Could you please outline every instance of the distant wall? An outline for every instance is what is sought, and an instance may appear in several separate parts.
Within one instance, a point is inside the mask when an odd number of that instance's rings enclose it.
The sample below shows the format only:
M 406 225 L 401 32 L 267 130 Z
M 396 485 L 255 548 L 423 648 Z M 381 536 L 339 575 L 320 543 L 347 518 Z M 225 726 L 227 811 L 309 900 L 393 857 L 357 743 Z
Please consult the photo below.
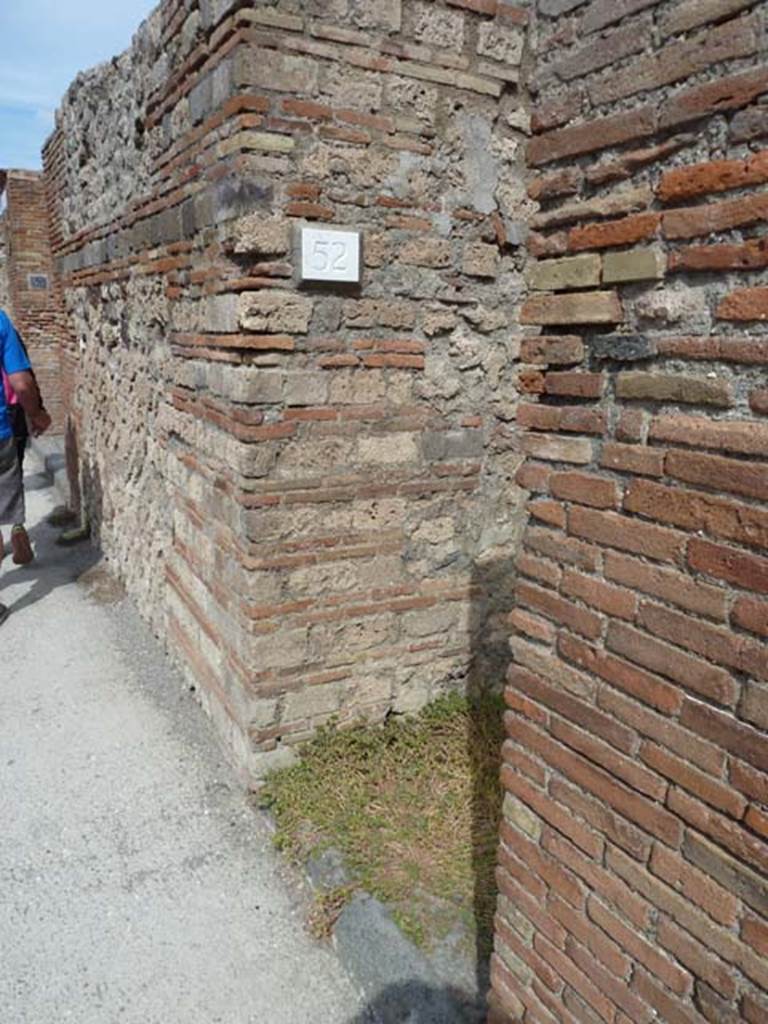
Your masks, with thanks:
M 64 362 L 84 499 L 94 531 L 131 591 L 188 671 L 240 764 L 254 776 L 329 717 L 382 719 L 388 712 L 413 710 L 446 689 L 499 682 L 507 655 L 504 616 L 512 601 L 510 567 L 522 520 L 522 491 L 513 479 L 522 458 L 509 437 L 517 403 L 515 315 L 522 293 L 524 221 L 531 205 L 521 180 L 527 114 L 518 81 L 525 52 L 526 12 L 506 3 L 489 19 L 485 4 L 379 0 L 260 4 L 167 1 L 144 24 L 127 54 L 76 79 L 65 98 L 44 157 L 54 217 L 54 244 L 72 331 Z M 362 231 L 365 265 L 362 289 L 299 288 L 294 245 L 301 223 L 340 225 Z
M 499 868 L 501 891 L 494 972 L 499 1021 L 726 1022 L 768 1020 L 768 778 L 768 557 L 768 390 L 768 239 L 764 230 L 768 205 L 768 55 L 765 4 L 730 0 L 539 0 L 529 192 L 541 205 L 532 222 L 528 279 L 532 290 L 520 316 L 537 334 L 522 343 L 519 417 L 527 461 L 517 479 L 531 492 L 530 520 L 520 552 L 503 776 L 507 792 Z
M 11 170 L 6 173 L 5 193 L 7 206 L 3 217 L 4 257 L 0 256 L 4 269 L 0 269 L 0 298 L 5 290 L 5 300 L 1 304 L 6 306 L 26 344 L 40 384 L 46 406 L 53 419 L 52 433 L 59 434 L 64 430 L 64 416 L 61 389 L 60 353 L 65 327 L 55 277 L 50 245 L 49 221 L 44 178 L 40 172 Z
M 10 297 L 8 276 L 7 255 L 6 222 L 5 214 L 0 215 L 0 307 L 7 309 L 10 307 Z

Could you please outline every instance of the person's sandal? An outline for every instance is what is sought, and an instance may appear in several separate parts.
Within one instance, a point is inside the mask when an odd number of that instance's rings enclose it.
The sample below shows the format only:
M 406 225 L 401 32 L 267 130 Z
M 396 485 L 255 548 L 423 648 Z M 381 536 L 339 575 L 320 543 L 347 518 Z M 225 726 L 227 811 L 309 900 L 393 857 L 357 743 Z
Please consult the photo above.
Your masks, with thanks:
M 13 556 L 13 562 L 18 565 L 27 565 L 33 561 L 34 555 L 28 534 L 24 526 L 17 525 L 13 527 L 11 534 L 11 545 Z

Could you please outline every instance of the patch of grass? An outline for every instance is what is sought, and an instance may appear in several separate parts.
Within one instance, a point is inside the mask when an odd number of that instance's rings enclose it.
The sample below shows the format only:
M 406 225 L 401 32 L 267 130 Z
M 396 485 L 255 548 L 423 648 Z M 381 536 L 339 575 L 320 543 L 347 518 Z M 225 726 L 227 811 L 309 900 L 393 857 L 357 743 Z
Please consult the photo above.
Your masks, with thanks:
M 352 886 L 341 886 L 336 888 L 320 891 L 316 896 L 309 915 L 308 924 L 310 933 L 317 939 L 325 939 L 330 937 L 337 919 L 345 905 L 355 892 Z
M 501 801 L 499 774 L 503 706 L 500 698 L 486 697 L 475 701 L 451 695 L 440 699 L 412 719 L 390 718 L 382 727 L 324 728 L 304 749 L 301 763 L 270 776 L 261 796 L 277 817 L 277 844 L 299 860 L 330 846 L 340 849 L 357 884 L 394 908 L 396 917 L 407 934 L 427 948 L 459 922 L 471 924 L 482 956 L 489 952 L 496 895 L 494 874 Z

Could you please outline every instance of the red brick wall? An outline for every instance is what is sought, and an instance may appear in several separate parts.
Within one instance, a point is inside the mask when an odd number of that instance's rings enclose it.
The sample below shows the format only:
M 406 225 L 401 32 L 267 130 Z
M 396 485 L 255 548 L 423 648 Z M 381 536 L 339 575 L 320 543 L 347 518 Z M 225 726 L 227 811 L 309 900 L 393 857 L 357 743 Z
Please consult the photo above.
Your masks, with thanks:
M 61 389 L 60 352 L 64 330 L 60 298 L 54 276 L 50 244 L 48 212 L 44 177 L 40 172 L 11 170 L 7 172 L 6 187 L 7 210 L 5 216 L 6 252 L 6 267 L 10 304 L 10 313 L 28 348 L 47 408 L 53 419 L 52 433 L 62 433 L 64 418 Z
M 541 204 L 530 240 L 529 296 L 520 316 L 532 332 L 522 342 L 518 420 L 526 461 L 518 480 L 531 492 L 529 524 L 519 556 L 503 774 L 507 794 L 498 868 L 501 894 L 494 965 L 494 1022 L 760 1022 L 768 1020 L 768 739 L 768 421 L 768 273 L 768 148 L 766 6 L 742 0 L 539 0 L 529 194 Z
M 10 310 L 10 303 L 9 286 L 7 272 L 7 251 L 6 228 L 6 218 L 4 212 L 0 216 L 0 307 Z M 3 196 L 5 181 L 4 173 L 0 171 L 0 202 L 3 202 Z

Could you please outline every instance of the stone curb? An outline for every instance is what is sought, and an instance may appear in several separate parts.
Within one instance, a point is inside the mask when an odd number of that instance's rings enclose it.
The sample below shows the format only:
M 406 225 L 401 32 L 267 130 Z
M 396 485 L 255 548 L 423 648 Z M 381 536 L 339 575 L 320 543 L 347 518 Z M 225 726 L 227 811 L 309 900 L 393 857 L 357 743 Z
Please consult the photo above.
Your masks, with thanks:
M 362 1017 L 359 1023 L 382 1024 L 468 1024 L 467 1011 L 457 995 L 446 988 L 427 958 L 402 932 L 385 906 L 366 892 L 360 891 L 345 905 L 332 929 L 332 941 L 342 965 L 366 998 L 368 1018 Z M 307 881 L 313 892 L 320 893 L 349 884 L 351 880 L 339 851 L 330 848 L 313 858 L 303 867 Z
M 343 909 L 333 929 L 333 942 L 341 963 L 368 1000 L 367 1010 L 371 1024 L 467 1024 L 468 1019 L 450 992 L 442 985 L 425 957 L 402 933 L 387 910 L 378 900 L 363 892 L 354 897 Z

